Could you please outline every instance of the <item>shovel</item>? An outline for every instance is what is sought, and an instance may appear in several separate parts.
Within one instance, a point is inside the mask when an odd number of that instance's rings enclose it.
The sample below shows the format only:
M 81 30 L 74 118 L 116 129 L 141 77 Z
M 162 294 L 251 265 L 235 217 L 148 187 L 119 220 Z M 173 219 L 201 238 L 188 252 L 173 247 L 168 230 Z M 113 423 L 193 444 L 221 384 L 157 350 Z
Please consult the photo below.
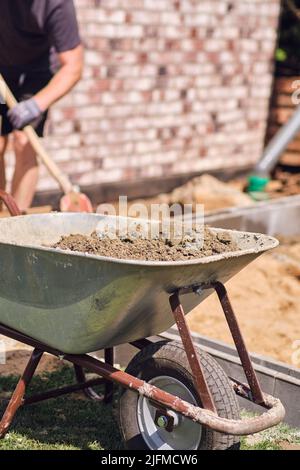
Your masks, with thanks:
M 64 175 L 46 151 L 40 139 L 32 126 L 26 126 L 23 130 L 27 137 L 32 147 L 35 151 L 40 160 L 46 167 L 49 172 L 58 183 L 65 195 L 60 199 L 60 208 L 62 212 L 93 212 L 93 208 L 90 199 L 84 194 L 80 193 L 77 187 L 72 184 L 68 177 Z M 0 73 L 0 94 L 7 106 L 11 109 L 17 105 L 17 101 Z

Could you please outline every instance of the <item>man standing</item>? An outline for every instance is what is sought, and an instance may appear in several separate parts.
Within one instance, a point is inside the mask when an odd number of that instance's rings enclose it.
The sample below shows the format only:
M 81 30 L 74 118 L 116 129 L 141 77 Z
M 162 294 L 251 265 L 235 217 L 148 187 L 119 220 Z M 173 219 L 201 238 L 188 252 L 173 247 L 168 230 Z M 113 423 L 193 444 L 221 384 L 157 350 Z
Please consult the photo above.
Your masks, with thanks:
M 12 182 L 12 194 L 21 209 L 25 210 L 31 205 L 38 179 L 38 167 L 35 153 L 29 143 L 26 136 L 21 130 L 28 124 L 33 124 L 39 136 L 43 136 L 44 125 L 47 117 L 47 111 L 51 105 L 68 93 L 75 85 L 81 77 L 83 66 L 83 50 L 80 39 L 73 0 L 1 0 L 0 17 L 0 71 L 19 103 L 11 112 L 0 100 L 0 189 L 5 189 L 6 182 L 4 157 L 9 134 L 13 132 L 13 145 L 16 157 L 15 171 Z

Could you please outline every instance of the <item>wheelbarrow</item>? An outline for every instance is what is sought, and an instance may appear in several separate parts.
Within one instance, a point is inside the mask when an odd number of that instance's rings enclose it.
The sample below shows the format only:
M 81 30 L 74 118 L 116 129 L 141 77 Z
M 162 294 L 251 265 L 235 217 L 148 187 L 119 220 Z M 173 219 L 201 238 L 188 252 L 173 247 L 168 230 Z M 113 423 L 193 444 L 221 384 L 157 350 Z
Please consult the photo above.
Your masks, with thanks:
M 121 388 L 118 413 L 121 433 L 128 448 L 158 450 L 235 449 L 239 448 L 239 436 L 256 433 L 278 424 L 284 417 L 286 411 L 279 400 L 262 392 L 225 287 L 224 283 L 264 252 L 277 246 L 277 240 L 269 236 L 233 231 L 229 231 L 238 246 L 238 251 L 192 260 L 173 262 L 157 262 L 116 259 L 49 248 L 63 236 L 73 233 L 90 234 L 106 216 L 94 214 L 62 214 L 58 213 L 21 216 L 15 203 L 8 194 L 0 193 L 13 217 L 0 220 L 0 333 L 35 348 L 4 413 L 0 426 L 0 437 L 6 434 L 19 407 L 81 390 L 91 399 L 112 402 L 114 384 Z M 194 345 L 184 315 L 214 291 L 217 293 L 245 373 L 247 385 L 228 377 L 217 362 Z M 76 383 L 33 396 L 26 395 L 29 384 L 44 353 L 48 353 L 70 362 L 75 368 Z M 128 342 L 139 351 L 124 371 L 114 368 L 114 347 Z M 240 420 L 237 395 L 264 407 L 262 415 Z M 170 342 L 155 338 L 176 322 L 182 342 Z M 104 350 L 104 363 L 88 354 L 99 350 Z M 104 396 L 99 396 L 93 389 L 100 384 L 104 385 Z M 100 376 L 96 379 L 86 380 L 85 370 Z

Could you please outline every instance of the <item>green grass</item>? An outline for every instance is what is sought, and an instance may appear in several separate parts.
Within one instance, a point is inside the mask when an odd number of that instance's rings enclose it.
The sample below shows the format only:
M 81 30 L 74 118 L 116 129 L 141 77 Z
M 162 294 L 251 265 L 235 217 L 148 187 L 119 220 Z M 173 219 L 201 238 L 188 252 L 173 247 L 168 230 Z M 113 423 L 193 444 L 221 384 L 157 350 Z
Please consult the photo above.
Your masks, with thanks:
M 122 448 L 122 443 L 114 413 L 116 398 L 113 406 L 77 398 L 76 394 L 47 401 L 21 408 L 17 413 L 9 432 L 4 439 L 0 441 L 0 450 L 9 450 L 13 449 L 20 450 L 101 450 L 105 449 L 116 450 Z M 62 370 L 35 377 L 30 388 L 30 393 L 42 392 L 52 388 L 69 384 L 74 382 L 73 369 L 66 367 Z M 5 410 L 5 402 L 2 398 L 7 398 L 17 382 L 16 377 L 0 377 L 0 415 Z
M 113 405 L 106 405 L 88 400 L 82 399 L 82 395 L 74 395 L 58 398 L 22 408 L 18 411 L 10 431 L 3 440 L 0 440 L 0 450 L 112 450 L 123 449 L 123 446 L 116 418 L 116 408 L 118 395 L 116 391 Z M 242 439 L 242 450 L 279 450 L 286 444 L 300 445 L 300 431 L 293 430 L 284 424 L 259 434 Z M 46 390 L 75 382 L 72 368 L 66 366 L 61 370 L 35 377 L 32 382 L 30 393 L 42 392 Z M 9 397 L 17 382 L 16 376 L 0 377 L 0 413 L 1 417 L 5 407 L 5 402 Z M 242 416 L 250 416 L 247 412 Z
M 300 430 L 293 429 L 286 424 L 282 423 L 280 425 L 257 434 L 245 437 L 242 440 L 242 450 L 280 450 L 288 448 L 288 446 L 292 446 L 297 447 L 300 451 Z M 242 415 L 244 417 L 248 417 L 253 416 L 252 414 L 247 412 L 243 412 Z

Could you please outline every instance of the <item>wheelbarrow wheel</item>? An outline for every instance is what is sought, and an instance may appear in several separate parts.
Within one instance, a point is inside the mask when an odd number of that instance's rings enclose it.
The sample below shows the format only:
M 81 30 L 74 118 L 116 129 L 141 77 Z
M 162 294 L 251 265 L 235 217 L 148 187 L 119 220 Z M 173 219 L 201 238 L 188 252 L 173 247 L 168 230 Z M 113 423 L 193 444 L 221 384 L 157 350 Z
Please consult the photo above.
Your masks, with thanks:
M 157 410 L 146 398 L 127 389 L 122 391 L 119 403 L 119 421 L 121 432 L 127 448 L 134 450 L 146 449 L 157 450 L 239 450 L 239 438 L 215 432 L 175 413 L 171 412 L 175 424 L 171 431 L 165 430 L 163 417 L 157 425 Z M 193 378 L 182 343 L 162 341 L 146 347 L 137 354 L 127 367 L 126 372 L 181 398 L 195 405 L 202 406 L 193 382 Z M 225 373 L 218 363 L 209 355 L 198 349 L 197 352 L 213 399 L 219 416 L 229 419 L 239 419 L 239 408 L 236 396 Z

